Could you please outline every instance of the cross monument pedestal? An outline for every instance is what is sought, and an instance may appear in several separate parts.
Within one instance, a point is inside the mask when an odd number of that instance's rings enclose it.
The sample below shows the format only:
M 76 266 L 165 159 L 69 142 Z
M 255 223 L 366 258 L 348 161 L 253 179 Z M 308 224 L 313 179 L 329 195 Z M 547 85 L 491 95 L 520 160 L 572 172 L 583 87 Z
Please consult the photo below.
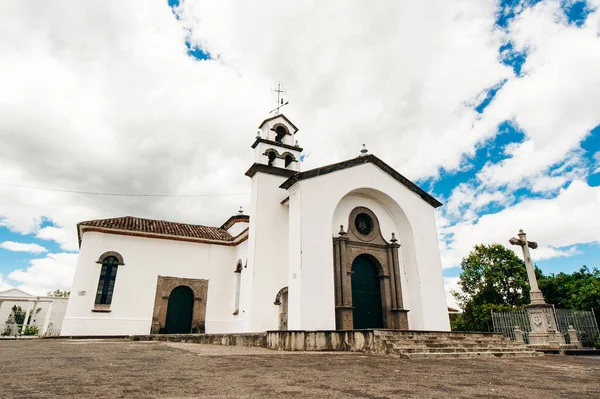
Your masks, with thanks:
M 526 267 L 530 288 L 530 304 L 526 306 L 528 316 L 530 323 L 531 331 L 529 335 L 529 345 L 547 348 L 554 348 L 558 349 L 566 344 L 564 336 L 558 330 L 555 316 L 553 306 L 545 302 L 543 295 L 538 286 L 533 265 L 530 257 L 529 248 L 536 249 L 538 246 L 537 242 L 527 241 L 526 234 L 523 230 L 519 230 L 518 238 L 512 238 L 509 240 L 510 244 L 521 246 L 523 251 L 523 256 Z

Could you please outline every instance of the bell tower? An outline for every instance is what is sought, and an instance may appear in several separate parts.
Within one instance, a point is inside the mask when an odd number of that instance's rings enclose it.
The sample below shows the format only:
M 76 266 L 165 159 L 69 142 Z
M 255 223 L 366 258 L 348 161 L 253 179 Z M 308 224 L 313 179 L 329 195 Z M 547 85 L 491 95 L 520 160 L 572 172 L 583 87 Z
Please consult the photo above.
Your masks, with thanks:
M 302 150 L 294 139 L 298 129 L 284 114 L 278 114 L 263 121 L 258 128 L 258 132 L 252 147 L 254 151 L 254 163 L 245 174 L 252 179 L 248 244 L 248 254 L 247 273 L 243 276 L 241 309 L 244 322 L 244 331 L 249 332 L 275 330 L 279 329 L 279 306 L 273 304 L 277 293 L 288 286 L 289 206 L 287 202 L 289 192 L 279 187 L 283 182 L 300 171 L 300 157 Z
M 295 136 L 298 130 L 296 126 L 283 114 L 279 114 L 264 120 L 258 128 L 256 139 L 252 146 L 254 150 L 254 162 L 260 164 L 295 172 L 299 172 L 300 168 L 299 163 L 302 150 L 298 145 Z

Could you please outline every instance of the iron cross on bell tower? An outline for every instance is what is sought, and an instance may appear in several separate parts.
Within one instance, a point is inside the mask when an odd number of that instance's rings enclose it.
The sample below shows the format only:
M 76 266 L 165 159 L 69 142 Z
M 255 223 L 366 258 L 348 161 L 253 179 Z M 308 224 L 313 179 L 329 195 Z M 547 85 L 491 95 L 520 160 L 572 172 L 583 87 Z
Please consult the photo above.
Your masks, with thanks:
M 277 88 L 271 91 L 277 93 L 277 104 L 276 108 L 270 111 L 269 114 L 273 113 L 276 115 L 280 114 L 279 113 L 281 108 L 289 103 L 288 101 L 284 101 L 282 94 L 286 94 L 288 92 L 286 91 L 281 89 L 281 83 L 277 82 Z

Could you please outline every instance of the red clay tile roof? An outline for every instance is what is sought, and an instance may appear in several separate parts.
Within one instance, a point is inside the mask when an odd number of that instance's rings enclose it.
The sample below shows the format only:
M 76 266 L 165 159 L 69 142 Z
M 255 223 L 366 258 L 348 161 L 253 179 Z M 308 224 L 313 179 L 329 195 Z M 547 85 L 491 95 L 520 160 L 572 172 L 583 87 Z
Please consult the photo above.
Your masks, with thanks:
M 78 235 L 82 230 L 79 226 L 86 227 L 111 229 L 148 234 L 156 234 L 183 237 L 194 239 L 202 239 L 231 242 L 235 239 L 225 230 L 218 227 L 214 227 L 181 223 L 172 222 L 161 220 L 146 219 L 129 216 L 123 217 L 85 221 L 78 224 Z

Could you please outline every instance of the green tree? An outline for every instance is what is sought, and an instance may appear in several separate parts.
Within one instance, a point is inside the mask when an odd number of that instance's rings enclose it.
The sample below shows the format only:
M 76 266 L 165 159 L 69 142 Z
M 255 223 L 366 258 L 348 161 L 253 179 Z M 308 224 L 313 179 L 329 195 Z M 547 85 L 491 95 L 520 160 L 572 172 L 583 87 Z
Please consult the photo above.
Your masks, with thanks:
M 57 297 L 69 297 L 70 293 L 70 291 L 62 291 L 58 289 L 57 289 L 53 291 L 48 291 L 48 296 Z
M 558 308 L 562 308 L 578 310 L 588 310 L 593 309 L 597 320 L 600 325 L 600 270 L 594 268 L 590 271 L 588 267 L 584 265 L 579 270 L 572 273 L 573 274 L 559 273 L 541 277 L 538 282 L 540 288 L 544 295 L 546 302 L 553 304 Z
M 452 292 L 463 311 L 454 321 L 452 326 L 452 330 L 475 331 L 492 331 L 491 311 L 505 311 L 520 308 L 529 302 L 529 288 L 525 266 L 522 260 L 512 251 L 499 244 L 490 245 L 476 245 L 467 257 L 463 258 L 461 264 L 462 271 L 459 280 L 459 285 L 462 292 Z

